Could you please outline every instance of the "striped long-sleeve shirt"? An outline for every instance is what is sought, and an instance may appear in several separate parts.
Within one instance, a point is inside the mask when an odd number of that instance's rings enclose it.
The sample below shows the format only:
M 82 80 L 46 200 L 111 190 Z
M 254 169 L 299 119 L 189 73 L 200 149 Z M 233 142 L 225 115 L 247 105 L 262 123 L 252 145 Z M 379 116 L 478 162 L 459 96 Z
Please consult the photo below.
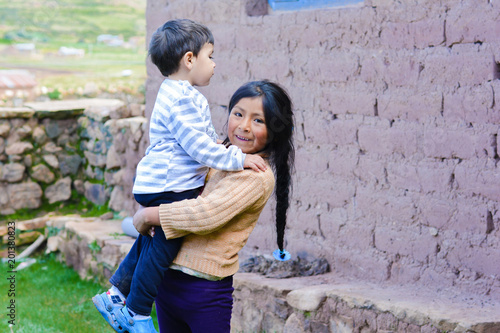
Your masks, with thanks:
M 243 165 L 246 155 L 238 148 L 232 145 L 228 148 L 216 143 L 217 135 L 211 121 L 210 111 L 206 98 L 187 81 L 180 81 L 165 79 L 160 87 L 150 121 L 150 144 L 138 165 L 134 184 L 133 193 L 138 194 L 158 193 L 168 191 L 182 191 L 197 188 L 203 186 L 208 167 L 220 170 L 231 171 L 243 170 Z

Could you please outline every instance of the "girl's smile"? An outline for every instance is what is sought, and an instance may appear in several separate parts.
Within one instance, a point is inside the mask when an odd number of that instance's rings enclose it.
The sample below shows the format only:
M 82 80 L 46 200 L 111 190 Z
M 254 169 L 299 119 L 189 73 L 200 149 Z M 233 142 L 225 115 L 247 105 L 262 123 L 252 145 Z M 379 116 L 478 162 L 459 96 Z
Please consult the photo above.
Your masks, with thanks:
M 241 149 L 245 153 L 255 153 L 264 149 L 266 145 L 268 135 L 262 101 L 262 97 L 255 97 L 253 98 L 242 98 L 233 108 L 229 116 L 228 125 L 228 137 L 231 143 Z

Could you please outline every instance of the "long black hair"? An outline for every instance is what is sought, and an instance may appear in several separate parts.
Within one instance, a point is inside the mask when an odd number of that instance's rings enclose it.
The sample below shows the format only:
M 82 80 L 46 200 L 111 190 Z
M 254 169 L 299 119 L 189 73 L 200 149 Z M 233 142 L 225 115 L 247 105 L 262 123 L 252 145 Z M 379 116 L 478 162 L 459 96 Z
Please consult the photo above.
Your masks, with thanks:
M 275 83 L 266 80 L 249 82 L 240 87 L 233 95 L 230 100 L 228 108 L 229 113 L 238 102 L 244 98 L 250 98 L 261 97 L 263 105 L 265 119 L 268 135 L 268 140 L 264 151 L 269 157 L 269 162 L 274 172 L 276 179 L 274 195 L 276 199 L 276 220 L 277 242 L 280 251 L 284 252 L 284 234 L 286 225 L 287 213 L 289 206 L 292 183 L 291 176 L 294 164 L 295 152 L 293 141 L 293 133 L 294 125 L 292 103 L 289 96 L 284 88 Z

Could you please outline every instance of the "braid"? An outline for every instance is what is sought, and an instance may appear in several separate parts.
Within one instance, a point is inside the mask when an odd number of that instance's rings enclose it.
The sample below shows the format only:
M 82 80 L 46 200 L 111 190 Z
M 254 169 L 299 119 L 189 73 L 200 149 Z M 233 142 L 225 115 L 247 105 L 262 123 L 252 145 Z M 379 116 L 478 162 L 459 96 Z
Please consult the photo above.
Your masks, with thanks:
M 285 259 L 284 246 L 284 236 L 287 219 L 287 213 L 290 203 L 290 195 L 292 184 L 291 175 L 293 168 L 295 153 L 293 142 L 293 116 L 292 103 L 288 95 L 285 90 L 275 83 L 264 80 L 249 82 L 238 89 L 231 98 L 228 109 L 229 113 L 240 99 L 247 98 L 262 97 L 262 100 L 268 134 L 268 142 L 264 151 L 269 155 L 269 162 L 273 169 L 276 178 L 274 195 L 276 199 L 276 220 L 277 242 L 281 259 Z
M 271 163 L 274 167 L 276 178 L 275 192 L 276 204 L 276 222 L 277 244 L 280 251 L 284 251 L 284 236 L 287 219 L 287 213 L 290 203 L 290 194 L 292 186 L 291 175 L 291 171 L 293 167 L 294 159 L 294 153 L 293 144 L 290 139 L 290 142 L 283 145 L 282 150 L 278 149 L 277 150 L 272 159 Z

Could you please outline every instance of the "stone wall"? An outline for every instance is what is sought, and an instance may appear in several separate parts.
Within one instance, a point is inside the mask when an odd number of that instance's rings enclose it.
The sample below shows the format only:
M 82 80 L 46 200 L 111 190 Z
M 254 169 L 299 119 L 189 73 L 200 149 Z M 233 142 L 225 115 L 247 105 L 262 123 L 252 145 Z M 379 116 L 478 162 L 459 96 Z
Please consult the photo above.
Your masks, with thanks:
M 143 134 L 146 120 L 143 116 L 143 106 L 136 104 L 127 105 L 120 100 L 108 99 L 83 99 L 81 100 L 27 103 L 22 108 L 0 108 L 0 215 L 10 215 L 21 209 L 38 209 L 46 205 L 63 204 L 83 196 L 97 206 L 108 205 L 113 211 L 131 213 L 134 209 L 130 195 L 132 180 L 138 159 L 139 142 Z
M 175 0 L 167 2 L 149 0 L 147 10 L 148 36 L 167 19 L 186 17 L 205 23 L 214 33 L 216 70 L 210 86 L 201 89 L 210 101 L 216 129 L 222 130 L 226 117 L 224 109 L 233 91 L 246 81 L 265 78 L 281 83 L 291 93 L 296 109 L 295 141 L 297 152 L 293 199 L 286 235 L 287 249 L 294 254 L 311 254 L 326 258 L 337 274 L 377 283 L 423 285 L 434 288 L 468 289 L 478 294 L 500 294 L 500 180 L 498 147 L 500 139 L 500 3 L 487 0 L 418 0 L 414 1 L 368 0 L 358 7 L 253 14 L 258 0 Z M 271 252 L 275 247 L 271 203 L 265 211 L 244 252 Z M 156 68 L 148 63 L 146 115 L 150 114 L 156 93 L 162 78 Z

